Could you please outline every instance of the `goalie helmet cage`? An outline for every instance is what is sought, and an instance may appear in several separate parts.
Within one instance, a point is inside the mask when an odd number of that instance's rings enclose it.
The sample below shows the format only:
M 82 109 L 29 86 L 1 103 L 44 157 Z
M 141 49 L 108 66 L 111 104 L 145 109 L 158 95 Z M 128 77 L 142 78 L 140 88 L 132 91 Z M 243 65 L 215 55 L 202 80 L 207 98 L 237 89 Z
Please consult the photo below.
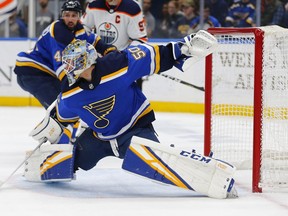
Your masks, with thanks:
M 265 26 L 267 27 L 243 28 L 211 28 L 207 30 L 217 38 L 219 46 L 216 52 L 206 57 L 205 76 L 205 103 L 204 154 L 208 155 L 212 151 L 215 158 L 225 160 L 233 164 L 239 169 L 247 169 L 252 168 L 252 192 L 259 192 L 265 190 L 287 188 L 288 184 L 288 42 L 288 30 L 277 26 Z

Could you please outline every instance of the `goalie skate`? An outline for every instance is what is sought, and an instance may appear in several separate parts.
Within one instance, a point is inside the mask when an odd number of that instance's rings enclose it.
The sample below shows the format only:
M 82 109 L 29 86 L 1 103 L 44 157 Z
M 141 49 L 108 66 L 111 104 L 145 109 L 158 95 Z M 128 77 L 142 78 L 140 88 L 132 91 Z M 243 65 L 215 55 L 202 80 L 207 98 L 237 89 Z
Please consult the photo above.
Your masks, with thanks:
M 233 198 L 231 199 L 235 198 L 238 198 L 238 193 L 234 185 L 229 193 L 228 191 L 227 194 L 227 198 Z

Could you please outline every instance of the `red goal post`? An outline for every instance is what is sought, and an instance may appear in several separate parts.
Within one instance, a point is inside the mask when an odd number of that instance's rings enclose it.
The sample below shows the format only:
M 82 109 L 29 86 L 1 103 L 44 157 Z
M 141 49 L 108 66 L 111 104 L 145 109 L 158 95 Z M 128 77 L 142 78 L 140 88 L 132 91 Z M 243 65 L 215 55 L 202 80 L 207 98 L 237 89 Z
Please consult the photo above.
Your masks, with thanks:
M 212 151 L 215 157 L 235 164 L 238 169 L 252 168 L 252 192 L 262 192 L 262 189 L 288 188 L 288 30 L 277 26 L 268 26 L 253 28 L 212 28 L 207 30 L 217 38 L 219 46 L 216 52 L 206 57 L 205 76 L 205 105 L 204 154 L 207 155 Z

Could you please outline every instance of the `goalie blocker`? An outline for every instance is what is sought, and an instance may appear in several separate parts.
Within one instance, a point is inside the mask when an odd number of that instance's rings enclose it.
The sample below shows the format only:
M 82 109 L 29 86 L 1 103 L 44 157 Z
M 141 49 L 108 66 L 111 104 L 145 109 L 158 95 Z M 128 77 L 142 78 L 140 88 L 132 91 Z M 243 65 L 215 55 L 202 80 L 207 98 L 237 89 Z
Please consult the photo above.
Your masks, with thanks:
M 237 197 L 236 189 L 232 190 L 234 183 L 233 176 L 235 171 L 235 167 L 225 162 L 209 157 L 203 156 L 194 152 L 190 152 L 172 147 L 139 137 L 133 137 L 121 167 L 125 170 L 162 183 L 171 185 L 198 192 L 213 198 L 218 198 Z M 61 181 L 69 181 L 74 178 L 73 169 L 74 158 L 73 155 L 73 145 L 69 144 L 57 144 L 55 145 L 43 145 L 27 162 L 25 166 L 25 178 L 30 181 L 42 182 Z

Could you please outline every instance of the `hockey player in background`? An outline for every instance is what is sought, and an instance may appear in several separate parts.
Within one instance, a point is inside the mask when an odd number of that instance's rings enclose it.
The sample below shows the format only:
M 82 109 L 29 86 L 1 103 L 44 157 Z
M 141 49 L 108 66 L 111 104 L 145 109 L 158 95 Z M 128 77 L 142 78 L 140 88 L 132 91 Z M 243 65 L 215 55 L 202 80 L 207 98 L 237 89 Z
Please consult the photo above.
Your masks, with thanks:
M 81 19 L 81 21 L 84 25 L 86 27 L 91 30 L 92 28 L 98 34 L 105 43 L 116 46 L 120 50 L 127 48 L 130 44 L 134 45 L 148 41 L 146 28 L 144 20 L 144 16 L 140 6 L 136 1 L 130 0 L 96 0 L 90 2 L 87 6 L 86 10 Z M 137 80 L 137 82 L 139 87 L 142 88 L 142 78 Z
M 86 33 L 80 21 L 80 17 L 82 12 L 82 9 L 79 2 L 75 0 L 71 0 L 64 3 L 61 9 L 61 18 L 55 21 L 44 30 L 38 39 L 33 49 L 26 52 L 21 52 L 17 55 L 16 64 L 14 71 L 17 76 L 17 82 L 22 89 L 30 93 L 46 108 L 56 99 L 60 92 L 60 82 L 65 75 L 62 65 L 61 58 L 61 53 L 66 46 L 74 40 L 77 39 L 85 40 L 96 47 L 98 52 L 104 55 L 109 51 L 116 48 L 109 45 L 107 45 L 95 34 Z
M 18 4 L 17 0 L 0 0 L 0 23 L 1 23 L 5 20 L 9 18 L 17 9 L 17 2 Z
M 14 71 L 17 76 L 17 81 L 20 87 L 31 94 L 47 109 L 57 97 L 61 91 L 60 82 L 65 75 L 62 64 L 61 57 L 61 53 L 66 46 L 74 40 L 77 39 L 85 40 L 97 48 L 97 52 L 103 55 L 116 48 L 113 46 L 105 44 L 96 34 L 86 33 L 80 21 L 80 17 L 82 12 L 82 9 L 79 2 L 75 0 L 69 0 L 64 3 L 61 9 L 61 18 L 55 21 L 44 30 L 38 39 L 33 49 L 27 52 L 20 52 L 17 56 Z M 67 127 L 61 141 L 65 140 L 68 142 L 75 134 L 80 123 L 78 123 L 71 126 Z
M 77 169 L 89 170 L 96 166 L 101 159 L 110 156 L 117 157 L 123 159 L 122 169 L 153 180 L 198 192 L 214 198 L 225 198 L 237 195 L 234 185 L 233 175 L 235 171 L 235 167 L 226 162 L 198 154 L 194 151 L 186 151 L 168 144 L 160 143 L 152 124 L 155 119 L 154 113 L 147 99 L 134 81 L 141 77 L 164 72 L 175 66 L 180 69 L 187 58 L 201 59 L 214 51 L 217 46 L 217 40 L 206 31 L 201 30 L 194 35 L 189 35 L 179 42 L 171 42 L 164 46 L 158 45 L 140 44 L 136 46 L 130 46 L 125 50 L 112 52 L 98 59 L 94 47 L 85 41 L 74 41 L 66 47 L 62 54 L 62 60 L 65 66 L 66 76 L 61 81 L 61 93 L 58 98 L 49 108 L 44 120 L 32 130 L 30 135 L 41 143 L 46 141 L 28 161 L 25 174 L 27 180 L 39 182 L 73 180 Z M 63 126 L 80 118 L 89 126 L 72 144 L 52 144 L 57 142 L 62 133 Z
M 90 29 L 94 29 L 104 42 L 116 46 L 120 50 L 127 48 L 130 44 L 135 45 L 140 43 L 147 42 L 147 34 L 145 26 L 143 14 L 140 6 L 136 1 L 130 0 L 96 0 L 92 1 L 87 5 L 86 10 L 81 19 L 81 21 L 84 25 Z

